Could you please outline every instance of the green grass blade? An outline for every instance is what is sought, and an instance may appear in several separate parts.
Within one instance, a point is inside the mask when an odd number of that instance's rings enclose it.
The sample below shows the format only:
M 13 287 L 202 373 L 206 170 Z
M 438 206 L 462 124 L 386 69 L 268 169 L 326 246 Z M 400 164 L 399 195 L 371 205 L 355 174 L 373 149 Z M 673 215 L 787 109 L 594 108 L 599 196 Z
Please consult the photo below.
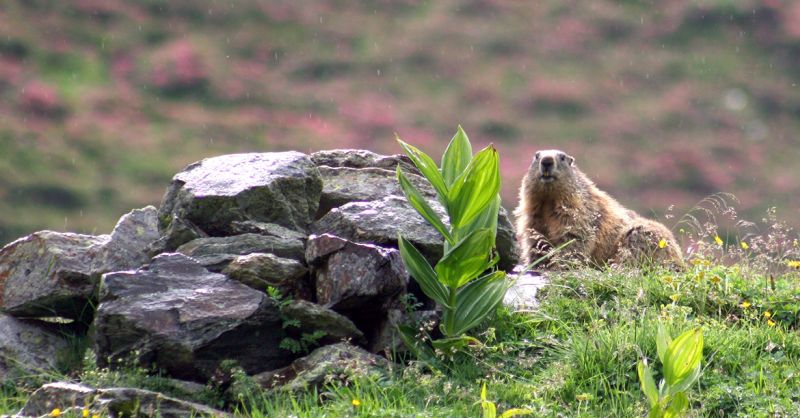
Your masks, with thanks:
M 456 133 L 448 145 L 443 155 L 441 165 L 441 170 L 444 181 L 448 188 L 451 187 L 456 178 L 465 170 L 472 158 L 472 149 L 467 136 L 460 125 L 459 125 Z

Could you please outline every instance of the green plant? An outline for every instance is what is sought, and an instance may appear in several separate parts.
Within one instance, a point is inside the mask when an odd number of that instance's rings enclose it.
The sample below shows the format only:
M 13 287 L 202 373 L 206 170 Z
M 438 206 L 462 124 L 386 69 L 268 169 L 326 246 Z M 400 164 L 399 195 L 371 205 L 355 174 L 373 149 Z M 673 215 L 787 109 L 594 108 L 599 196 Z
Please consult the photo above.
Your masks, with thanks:
M 648 417 L 680 417 L 688 407 L 688 398 L 685 391 L 699 378 L 701 367 L 700 363 L 702 358 L 703 342 L 702 330 L 698 327 L 684 332 L 673 341 L 662 324 L 659 324 L 656 341 L 658 355 L 663 367 L 663 378 L 657 388 L 653 376 L 645 359 L 640 360 L 637 368 L 641 387 L 648 400 L 650 408 Z
M 438 348 L 458 346 L 476 340 L 462 335 L 477 325 L 499 305 L 507 288 L 505 272 L 493 269 L 500 258 L 494 252 L 500 196 L 499 156 L 492 144 L 473 156 L 471 144 L 460 126 L 443 154 L 440 168 L 425 153 L 398 138 L 398 142 L 419 170 L 435 189 L 439 201 L 447 213 L 449 220 L 448 227 L 398 165 L 397 178 L 409 202 L 444 238 L 444 249 L 442 257 L 433 268 L 420 252 L 401 235 L 398 239 L 401 255 L 408 269 L 426 295 L 438 303 L 444 309 L 440 329 L 445 339 L 433 343 Z
M 319 341 L 328 334 L 322 330 L 316 330 L 310 333 L 306 332 L 301 333 L 300 339 L 287 336 L 282 339 L 279 344 L 280 348 L 291 352 L 294 354 L 304 354 L 308 353 L 319 346 Z M 283 314 L 283 308 L 292 302 L 291 297 L 283 295 L 278 289 L 272 286 L 267 286 L 266 291 L 267 295 L 278 305 L 283 330 L 291 328 L 301 328 L 301 322 L 294 318 L 289 318 Z
M 480 397 L 481 399 L 481 406 L 484 418 L 497 418 L 497 406 L 491 401 L 487 401 L 487 394 L 486 385 L 485 382 L 482 386 Z M 515 416 L 529 415 L 533 413 L 531 410 L 518 408 L 513 408 L 505 411 L 498 417 L 503 418 L 507 418 Z

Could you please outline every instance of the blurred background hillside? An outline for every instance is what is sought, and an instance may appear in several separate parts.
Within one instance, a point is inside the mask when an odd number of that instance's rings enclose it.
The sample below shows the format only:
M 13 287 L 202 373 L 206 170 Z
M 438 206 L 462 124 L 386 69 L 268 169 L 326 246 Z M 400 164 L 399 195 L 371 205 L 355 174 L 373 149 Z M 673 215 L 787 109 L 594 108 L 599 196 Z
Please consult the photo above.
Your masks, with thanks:
M 0 245 L 38 229 L 107 233 L 121 214 L 147 204 L 158 204 L 171 176 L 193 161 L 222 153 L 295 149 L 305 152 L 331 148 L 364 148 L 383 153 L 399 153 L 394 133 L 438 157 L 460 123 L 477 147 L 493 142 L 500 150 L 506 208 L 516 206 L 515 191 L 535 149 L 560 148 L 574 155 L 584 171 L 625 204 L 649 215 L 661 215 L 672 205 L 679 216 L 708 194 L 722 191 L 736 194 L 743 218 L 760 219 L 766 207 L 777 206 L 778 216 L 797 227 L 800 217 L 800 2 L 776 0 L 635 1 L 373 0 L 356 1 L 74 0 L 70 1 L 8 0 L 0 1 Z

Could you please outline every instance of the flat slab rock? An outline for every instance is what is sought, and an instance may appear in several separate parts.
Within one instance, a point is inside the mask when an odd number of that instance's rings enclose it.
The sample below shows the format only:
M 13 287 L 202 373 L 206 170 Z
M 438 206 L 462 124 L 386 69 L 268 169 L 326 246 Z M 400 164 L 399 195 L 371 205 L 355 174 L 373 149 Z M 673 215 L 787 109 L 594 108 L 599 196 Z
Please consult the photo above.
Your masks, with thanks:
M 180 418 L 192 416 L 215 417 L 232 417 L 233 415 L 201 404 L 185 401 L 167 396 L 157 392 L 133 388 L 103 388 L 97 389 L 84 385 L 65 382 L 56 382 L 43 385 L 33 393 L 19 412 L 17 416 L 50 416 L 52 409 L 59 408 L 66 415 L 72 413 L 68 416 L 81 416 L 84 409 L 101 416 L 120 417 L 149 417 Z
M 46 371 L 55 371 L 60 353 L 68 350 L 68 340 L 54 329 L 39 321 L 18 319 L 4 313 L 0 312 L 0 383 L 12 381 L 21 376 L 33 373 L 40 374 Z
M 223 237 L 217 237 L 199 238 L 178 247 L 177 252 L 191 257 L 210 270 L 218 272 L 223 270 L 229 263 L 239 256 L 254 253 L 269 253 L 282 258 L 304 261 L 305 247 L 305 235 L 299 236 L 288 233 L 282 236 L 274 235 L 264 235 L 252 233 Z
M 6 311 L 17 316 L 60 316 L 77 319 L 85 315 L 88 301 L 94 296 L 101 274 L 106 272 L 136 268 L 149 261 L 147 246 L 158 237 L 156 211 L 154 207 L 150 206 L 142 209 L 135 210 L 122 217 L 111 234 L 98 236 L 48 231 L 40 231 L 19 239 L 0 249 L 0 306 Z
M 316 291 L 317 303 L 338 311 L 367 311 L 378 314 L 386 302 L 405 290 L 409 281 L 409 276 L 404 266 L 398 250 L 369 244 L 359 244 L 328 234 L 323 234 L 318 236 L 312 235 L 309 240 L 306 252 L 307 261 L 312 267 Z
M 265 253 L 253 253 L 245 255 L 238 256 L 229 263 L 222 272 L 228 277 L 251 287 L 262 291 L 271 286 L 277 289 L 284 295 L 290 295 L 295 298 L 311 299 L 310 284 L 308 280 L 308 268 L 301 262 L 291 259 L 279 257 L 273 254 Z
M 378 154 L 371 151 L 360 149 L 334 149 L 332 150 L 324 150 L 313 153 L 310 156 L 311 160 L 319 166 L 359 168 L 378 168 L 392 171 L 396 170 L 397 165 L 400 164 L 405 171 L 409 173 L 419 173 L 407 156 L 401 154 L 387 155 Z
M 254 380 L 264 387 L 292 391 L 302 391 L 322 386 L 330 376 L 338 380 L 345 380 L 351 377 L 374 375 L 384 375 L 390 366 L 388 360 L 347 343 L 339 343 L 318 348 L 307 356 L 295 360 L 291 365 L 278 370 L 262 373 L 254 376 Z
M 136 360 L 143 365 L 155 364 L 176 378 L 205 382 L 210 378 L 220 361 L 227 358 L 236 359 L 246 371 L 252 373 L 284 366 L 294 357 L 278 348 L 283 333 L 277 304 L 263 293 L 216 273 L 209 272 L 195 261 L 181 254 L 169 253 L 155 257 L 148 267 L 134 271 L 117 272 L 104 275 L 95 322 L 94 345 L 100 365 L 106 366 L 118 359 L 128 360 L 132 352 L 137 354 Z
M 159 215 L 161 231 L 167 231 L 173 219 L 185 219 L 189 224 L 198 226 L 211 236 L 224 236 L 233 233 L 232 223 L 236 221 L 251 221 L 273 223 L 298 231 L 305 231 L 313 219 L 318 207 L 322 184 L 317 167 L 307 155 L 292 151 L 285 152 L 233 154 L 209 158 L 192 164 L 174 176 L 162 201 Z

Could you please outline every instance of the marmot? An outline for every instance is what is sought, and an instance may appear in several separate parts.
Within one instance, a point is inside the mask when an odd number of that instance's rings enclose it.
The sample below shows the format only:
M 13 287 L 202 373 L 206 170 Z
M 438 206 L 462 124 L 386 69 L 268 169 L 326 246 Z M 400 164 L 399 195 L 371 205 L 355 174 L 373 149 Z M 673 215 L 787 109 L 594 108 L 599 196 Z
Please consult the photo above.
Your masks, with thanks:
M 609 195 L 599 189 L 575 164 L 574 158 L 559 150 L 537 151 L 521 185 L 519 206 L 515 210 L 517 222 L 517 235 L 522 252 L 522 260 L 527 265 L 548 253 L 552 249 L 572 239 L 576 240 L 561 252 L 555 260 L 550 260 L 550 266 L 561 266 L 565 263 L 576 262 L 600 267 L 610 264 L 627 264 L 651 261 L 677 268 L 683 267 L 681 251 L 671 231 L 662 224 L 642 217 L 635 212 L 625 208 Z

